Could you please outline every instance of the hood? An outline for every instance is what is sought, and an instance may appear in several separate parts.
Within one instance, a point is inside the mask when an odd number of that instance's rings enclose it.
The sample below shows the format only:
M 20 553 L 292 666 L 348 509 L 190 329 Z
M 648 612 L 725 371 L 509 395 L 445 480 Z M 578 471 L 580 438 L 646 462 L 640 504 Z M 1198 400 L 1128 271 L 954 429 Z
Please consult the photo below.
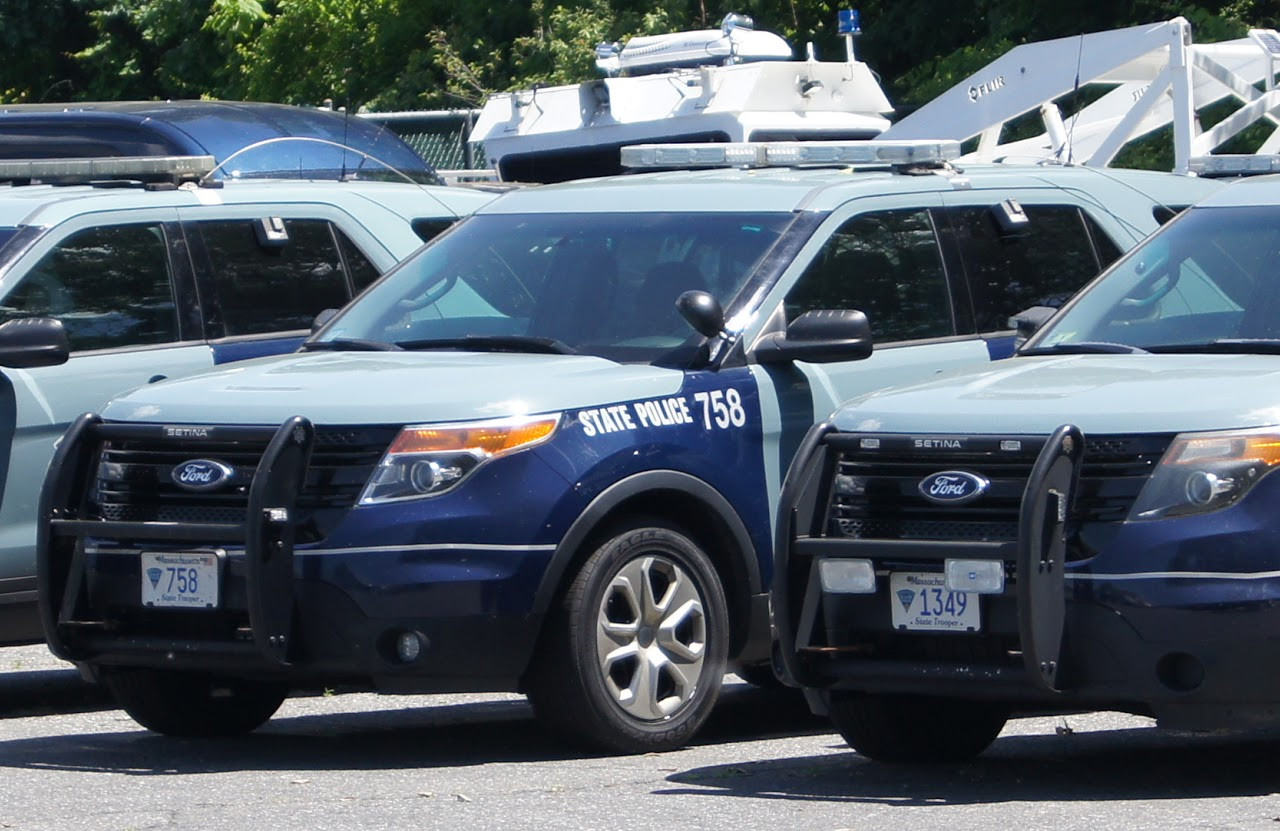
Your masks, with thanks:
M 682 386 L 682 372 L 643 365 L 622 365 L 596 357 L 497 353 L 426 352 L 316 352 L 237 363 L 219 371 L 142 387 L 112 401 L 102 413 L 109 420 L 207 424 L 274 424 L 299 414 L 321 424 L 396 424 L 466 420 L 575 409 L 607 403 L 674 394 Z
M 1087 434 L 1168 433 L 1262 426 L 1280 423 L 1280 357 L 1256 355 L 1139 355 L 1121 354 L 1015 358 L 990 364 L 979 370 L 958 372 L 918 385 L 884 390 L 854 399 L 838 410 L 834 421 L 842 431 L 950 434 L 1047 434 L 1063 423 L 1073 423 Z

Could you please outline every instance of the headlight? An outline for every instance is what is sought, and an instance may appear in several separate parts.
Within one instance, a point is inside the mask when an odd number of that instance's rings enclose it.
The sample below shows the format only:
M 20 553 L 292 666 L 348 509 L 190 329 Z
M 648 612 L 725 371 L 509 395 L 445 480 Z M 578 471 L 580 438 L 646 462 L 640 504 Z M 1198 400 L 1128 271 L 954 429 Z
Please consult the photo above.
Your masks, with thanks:
M 488 460 L 540 444 L 553 435 L 560 421 L 559 414 L 527 417 L 517 417 L 491 421 L 406 426 L 395 438 L 372 476 L 361 497 L 360 504 L 371 504 L 443 494 L 456 487 L 470 474 Z
M 1236 503 L 1264 476 L 1280 464 L 1280 428 L 1265 428 L 1256 430 L 1180 434 L 1175 438 L 1132 508 L 1130 518 L 1141 520 L 1184 516 L 1216 511 Z

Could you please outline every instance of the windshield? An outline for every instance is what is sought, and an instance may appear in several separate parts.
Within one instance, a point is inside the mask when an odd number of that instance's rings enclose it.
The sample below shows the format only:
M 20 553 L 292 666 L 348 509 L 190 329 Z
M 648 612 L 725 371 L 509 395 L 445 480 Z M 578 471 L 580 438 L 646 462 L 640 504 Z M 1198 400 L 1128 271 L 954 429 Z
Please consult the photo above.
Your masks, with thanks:
M 482 215 L 465 220 L 454 230 L 401 265 L 356 302 L 306 348 L 440 348 L 583 353 L 625 362 L 649 362 L 702 341 L 674 308 L 677 297 L 688 290 L 706 290 L 727 306 L 793 217 L 789 214 L 627 213 L 582 213 L 574 214 Z
M 1267 351 L 1280 343 L 1280 206 L 1193 208 L 1132 252 L 1081 296 L 1021 352 L 1025 354 L 1076 351 Z
M 0 252 L 3 252 L 6 245 L 11 238 L 16 235 L 18 229 L 11 227 L 0 227 Z

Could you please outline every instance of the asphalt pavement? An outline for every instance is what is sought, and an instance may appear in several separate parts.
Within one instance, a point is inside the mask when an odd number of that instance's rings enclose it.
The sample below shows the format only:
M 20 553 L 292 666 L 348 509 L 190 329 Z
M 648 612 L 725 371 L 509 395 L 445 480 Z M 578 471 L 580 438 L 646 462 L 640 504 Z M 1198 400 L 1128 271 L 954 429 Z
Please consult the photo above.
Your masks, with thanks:
M 855 754 L 789 690 L 759 690 L 731 678 L 710 723 L 692 746 L 672 753 L 620 757 L 581 753 L 538 726 L 523 698 L 511 695 L 385 696 L 358 694 L 290 698 L 269 723 L 249 737 L 212 741 L 169 739 L 143 731 L 39 647 L 0 650 L 0 829 L 261 829 L 647 829 L 857 829 L 861 831 L 981 831 L 1048 827 L 1086 831 L 1280 828 L 1280 738 L 1259 734 L 1183 735 L 1155 730 L 1148 720 L 1112 712 L 1014 720 L 988 752 L 972 763 L 922 768 L 875 764 Z

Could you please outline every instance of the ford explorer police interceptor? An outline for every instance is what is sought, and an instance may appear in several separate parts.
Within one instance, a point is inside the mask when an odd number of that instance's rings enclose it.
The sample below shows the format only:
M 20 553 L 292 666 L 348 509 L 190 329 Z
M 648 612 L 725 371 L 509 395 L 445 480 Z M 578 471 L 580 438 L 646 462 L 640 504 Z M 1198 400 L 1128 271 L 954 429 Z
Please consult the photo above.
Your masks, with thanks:
M 1011 710 L 1115 709 L 1153 716 L 1161 726 L 1196 730 L 1275 724 L 1280 691 L 1276 663 L 1280 564 L 1277 553 L 1280 447 L 1280 310 L 1275 253 L 1280 249 L 1280 181 L 1266 177 L 1236 183 L 1197 205 L 1120 261 L 1059 313 L 1010 360 L 856 398 L 809 433 L 789 473 L 781 501 L 773 601 L 785 672 L 861 754 L 888 761 L 957 761 L 979 754 L 996 738 Z M 1250 169 L 1276 169 L 1274 159 L 1239 159 Z M 1238 161 L 1211 156 L 1215 169 Z
M 384 691 L 517 690 L 528 693 L 539 718 L 566 736 L 627 753 L 670 748 L 685 743 L 709 714 L 727 665 L 769 677 L 773 521 L 782 474 L 806 430 L 849 396 L 1011 354 L 1010 314 L 1061 302 L 1169 215 L 1220 186 L 1214 181 L 1154 173 L 992 165 L 954 169 L 957 143 L 652 145 L 624 150 L 631 164 L 671 170 L 513 191 L 491 202 L 385 277 L 308 341 L 300 355 L 249 362 L 213 374 L 141 388 L 78 422 L 63 441 L 44 495 L 39 597 L 52 650 L 104 681 L 137 722 L 168 735 L 225 734 L 251 730 L 271 716 L 291 686 L 343 683 Z
M 342 305 L 444 227 L 492 196 L 475 190 L 383 181 L 217 180 L 213 158 L 180 156 L 85 159 L 0 159 L 0 321 L 44 316 L 62 321 L 72 354 L 66 364 L 11 371 L 0 389 L 0 644 L 33 643 L 43 638 L 36 607 L 35 526 L 38 491 L 58 438 L 82 412 L 100 409 L 112 396 L 142 384 L 202 371 L 234 360 L 293 351 L 303 341 L 317 312 Z

